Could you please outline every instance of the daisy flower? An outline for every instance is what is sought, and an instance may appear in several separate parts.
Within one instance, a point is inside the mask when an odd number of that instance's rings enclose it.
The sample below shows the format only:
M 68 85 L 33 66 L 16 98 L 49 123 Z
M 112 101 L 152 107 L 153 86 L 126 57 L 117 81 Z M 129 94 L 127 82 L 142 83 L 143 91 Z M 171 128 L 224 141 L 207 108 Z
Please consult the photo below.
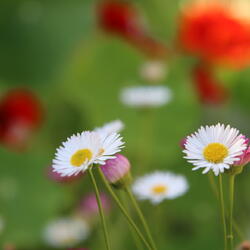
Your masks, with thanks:
M 102 134 L 104 133 L 105 134 L 118 133 L 124 129 L 124 123 L 122 121 L 118 120 L 113 120 L 115 121 L 112 121 L 108 123 L 104 124 L 104 126 L 95 128 L 95 130 L 93 131 L 95 131 Z
M 244 138 L 237 129 L 218 123 L 217 125 L 202 127 L 196 132 L 190 136 L 186 137 L 185 149 L 182 151 L 186 154 L 185 158 L 191 163 L 195 166 L 193 170 L 204 168 L 203 173 L 208 173 L 211 169 L 216 176 L 223 172 L 236 162 L 240 160 L 240 157 L 243 153 L 247 146 Z
M 185 177 L 168 172 L 162 172 L 158 171 L 153 173 L 146 175 L 137 179 L 133 185 L 132 188 L 133 193 L 137 196 L 138 199 L 143 200 L 150 200 L 152 204 L 157 204 L 161 202 L 165 199 L 173 199 L 178 197 L 184 194 L 188 189 L 188 185 L 187 181 Z
M 141 85 L 143 86 L 127 87 L 121 90 L 120 99 L 123 104 L 130 107 L 157 107 L 162 106 L 166 104 L 170 101 L 172 97 L 172 93 L 170 89 L 168 87 L 164 86 L 145 86 Z
M 115 154 L 121 150 L 123 144 L 122 139 L 118 134 L 114 133 L 107 135 L 102 135 L 96 132 L 85 131 L 80 134 L 74 135 L 69 138 L 58 148 L 52 166 L 55 172 L 59 173 L 62 176 L 69 176 L 76 175 L 87 170 L 90 165 L 95 164 L 99 164 L 103 165 L 107 159 L 115 158 L 114 154 Z
M 89 228 L 85 221 L 81 218 L 82 219 L 75 217 L 76 218 L 67 217 L 65 218 L 60 218 L 55 220 L 48 223 L 44 230 L 44 239 L 47 244 L 53 247 L 62 248 L 68 247 L 72 247 L 76 245 L 87 238 L 89 234 Z

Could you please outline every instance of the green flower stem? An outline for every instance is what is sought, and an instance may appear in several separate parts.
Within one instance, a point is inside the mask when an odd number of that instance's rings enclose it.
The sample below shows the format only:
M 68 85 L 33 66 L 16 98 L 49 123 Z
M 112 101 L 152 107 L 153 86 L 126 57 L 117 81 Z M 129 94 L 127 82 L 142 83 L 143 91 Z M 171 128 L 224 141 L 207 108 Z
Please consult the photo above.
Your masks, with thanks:
M 212 190 L 215 196 L 215 197 L 219 203 L 219 193 L 218 188 L 215 182 L 213 173 L 211 172 L 209 172 L 209 182 Z M 235 220 L 233 218 L 233 228 L 236 233 L 241 241 L 245 241 L 244 240 L 246 237 Z M 226 214 L 226 218 L 230 217 L 228 215 L 228 214 Z
M 111 250 L 109 237 L 108 234 L 106 223 L 105 221 L 103 209 L 100 197 L 100 195 L 96 181 L 94 175 L 92 171 L 92 167 L 91 166 L 88 170 L 92 183 L 94 187 L 96 198 L 98 204 L 99 212 L 101 219 L 101 221 L 103 229 L 105 241 L 106 248 L 107 250 Z
M 151 245 L 154 250 L 157 250 L 156 246 L 151 233 L 149 229 L 148 225 L 142 212 L 134 196 L 131 191 L 127 186 L 125 189 L 125 191 L 129 197 L 139 217 L 146 233 L 149 241 Z
M 222 176 L 223 175 L 219 174 L 219 196 L 221 212 L 222 223 L 223 227 L 224 237 L 224 249 L 226 250 L 228 249 L 227 244 L 227 231 L 225 215 L 224 198 L 223 191 L 223 187 Z
M 136 225 L 127 212 L 123 205 L 120 201 L 119 199 L 105 178 L 100 168 L 99 167 L 99 172 L 105 185 L 109 192 L 112 197 L 116 203 L 127 220 L 128 222 L 137 234 L 140 239 L 147 249 L 152 250 L 154 250 L 149 244 L 144 237 L 141 232 Z
M 234 240 L 233 231 L 233 214 L 234 196 L 234 190 L 235 176 L 234 174 L 230 174 L 229 177 L 229 233 L 228 237 L 230 245 L 230 250 L 233 250 L 234 245 L 233 240 Z
M 215 181 L 213 172 L 211 171 L 209 171 L 208 176 L 209 182 L 212 190 L 216 198 L 219 199 L 218 196 L 219 198 L 219 194 L 217 186 Z

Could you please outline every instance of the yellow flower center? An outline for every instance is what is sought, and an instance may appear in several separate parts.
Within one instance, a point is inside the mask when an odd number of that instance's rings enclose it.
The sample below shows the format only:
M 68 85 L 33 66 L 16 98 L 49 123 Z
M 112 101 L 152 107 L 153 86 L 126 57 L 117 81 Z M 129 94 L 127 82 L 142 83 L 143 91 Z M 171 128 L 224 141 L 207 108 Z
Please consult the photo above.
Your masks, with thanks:
M 71 163 L 73 166 L 78 167 L 82 165 L 86 160 L 90 160 L 92 157 L 92 152 L 88 149 L 82 149 L 80 150 L 79 150 L 72 155 L 71 159 Z
M 161 194 L 166 193 L 167 189 L 167 187 L 163 185 L 157 185 L 152 188 L 153 193 L 157 194 Z
M 224 144 L 218 143 L 209 143 L 205 148 L 203 152 L 204 158 L 208 161 L 214 163 L 219 163 L 223 162 L 223 161 L 228 155 L 228 148 L 223 145 Z

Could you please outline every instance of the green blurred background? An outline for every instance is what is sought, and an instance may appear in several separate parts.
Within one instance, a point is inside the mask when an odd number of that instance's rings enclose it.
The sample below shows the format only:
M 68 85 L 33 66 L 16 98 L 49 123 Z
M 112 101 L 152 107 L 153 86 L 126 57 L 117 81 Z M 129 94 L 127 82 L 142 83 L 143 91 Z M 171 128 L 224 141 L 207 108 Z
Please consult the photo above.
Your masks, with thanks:
M 24 153 L 12 152 L 4 147 L 0 148 L 1 169 L 0 180 L 0 214 L 6 225 L 0 237 L 0 244 L 13 243 L 21 250 L 53 249 L 46 246 L 42 237 L 43 228 L 49 220 L 71 212 L 80 196 L 91 190 L 88 175 L 73 185 L 63 185 L 53 182 L 47 178 L 46 169 L 51 163 L 56 148 L 67 136 L 80 131 L 93 128 L 111 120 L 120 119 L 125 123 L 126 127 L 123 133 L 126 144 L 125 153 L 132 162 L 132 171 L 135 177 L 145 172 L 140 165 L 149 164 L 148 169 L 153 170 L 159 169 L 172 171 L 187 176 L 190 186 L 189 192 L 184 196 L 172 201 L 166 201 L 155 207 L 146 202 L 141 203 L 157 241 L 160 250 L 199 250 L 222 250 L 222 231 L 216 200 L 210 189 L 207 177 L 198 172 L 192 172 L 191 167 L 183 160 L 179 142 L 187 134 L 194 131 L 202 124 L 218 122 L 225 122 L 237 127 L 245 134 L 249 136 L 250 132 L 249 120 L 250 70 L 234 72 L 219 68 L 218 75 L 231 91 L 231 99 L 227 105 L 218 107 L 205 107 L 200 105 L 192 88 L 189 72 L 196 60 L 182 55 L 166 62 L 169 74 L 161 83 L 168 85 L 173 91 L 174 97 L 171 103 L 161 108 L 145 113 L 123 106 L 119 100 L 119 92 L 122 86 L 145 84 L 138 73 L 141 66 L 147 59 L 144 55 L 119 39 L 106 36 L 96 28 L 94 12 L 95 1 L 85 0 L 69 0 L 18 1 L 0 0 L 0 89 L 2 94 L 12 88 L 19 86 L 28 86 L 41 98 L 45 111 L 45 121 L 43 127 L 36 135 L 29 150 Z M 174 45 L 179 5 L 179 1 L 149 0 L 138 0 L 134 3 L 139 7 L 152 33 L 170 46 Z M 235 216 L 246 237 L 250 227 L 249 213 L 250 203 L 248 191 L 250 187 L 249 179 L 249 169 L 245 168 L 244 173 L 237 178 Z M 113 248 L 117 250 L 135 249 L 132 237 L 125 221 L 115 207 L 108 220 Z M 92 250 L 104 249 L 100 226 L 92 230 L 90 238 L 81 245 Z M 150 119 L 152 132 L 147 131 L 144 119 Z M 143 163 L 138 160 L 138 153 L 150 160 Z

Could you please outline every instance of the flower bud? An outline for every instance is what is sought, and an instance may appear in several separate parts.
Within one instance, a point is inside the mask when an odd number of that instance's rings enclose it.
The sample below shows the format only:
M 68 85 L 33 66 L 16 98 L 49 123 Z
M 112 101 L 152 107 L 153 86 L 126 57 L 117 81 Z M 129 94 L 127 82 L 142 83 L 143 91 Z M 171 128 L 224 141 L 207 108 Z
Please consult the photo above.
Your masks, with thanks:
M 111 185 L 117 188 L 122 188 L 130 184 L 131 183 L 131 179 L 130 168 L 131 167 L 130 163 L 126 157 L 120 154 L 117 154 L 115 159 L 111 159 L 106 161 L 105 165 L 101 165 L 101 169 L 104 175 L 108 181 Z
M 250 153 L 249 138 L 247 138 L 244 136 L 242 137 L 245 139 L 245 143 L 247 146 L 247 147 L 243 152 L 241 156 L 239 157 L 240 159 L 238 161 L 234 163 L 234 166 L 243 166 L 249 163 L 250 161 Z
M 187 139 L 186 137 L 182 139 L 179 144 L 181 145 L 179 146 L 183 149 L 185 149 L 185 146 Z

